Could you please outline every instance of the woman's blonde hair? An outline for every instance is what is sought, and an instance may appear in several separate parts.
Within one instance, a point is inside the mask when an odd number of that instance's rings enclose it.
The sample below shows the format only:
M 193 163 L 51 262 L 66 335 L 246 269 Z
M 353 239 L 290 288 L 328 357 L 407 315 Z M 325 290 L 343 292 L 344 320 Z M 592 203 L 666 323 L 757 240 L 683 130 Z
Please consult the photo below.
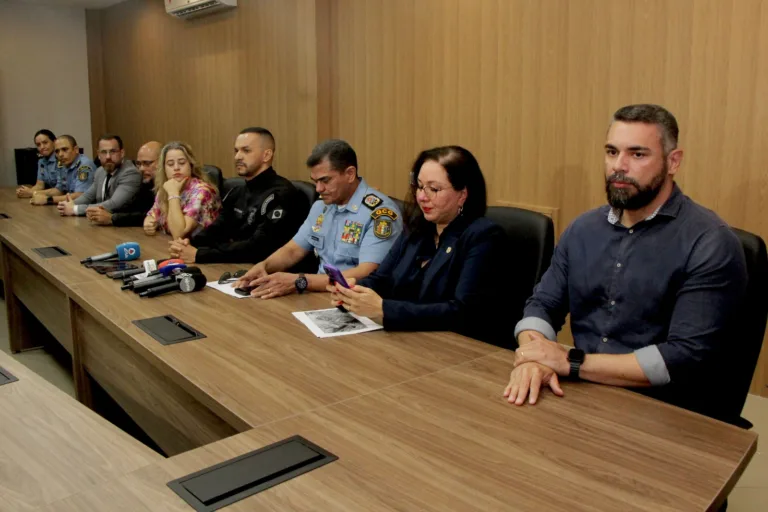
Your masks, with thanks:
M 167 153 L 172 150 L 179 150 L 184 154 L 191 167 L 191 176 L 199 179 L 207 183 L 217 192 L 217 188 L 207 173 L 204 171 L 203 166 L 196 157 L 190 145 L 184 142 L 178 141 L 173 141 L 165 145 L 162 149 L 158 161 L 158 169 L 155 175 L 154 190 L 158 198 L 158 203 L 163 214 L 167 214 L 168 196 L 163 186 L 167 179 L 165 168 L 165 162 L 167 157 Z

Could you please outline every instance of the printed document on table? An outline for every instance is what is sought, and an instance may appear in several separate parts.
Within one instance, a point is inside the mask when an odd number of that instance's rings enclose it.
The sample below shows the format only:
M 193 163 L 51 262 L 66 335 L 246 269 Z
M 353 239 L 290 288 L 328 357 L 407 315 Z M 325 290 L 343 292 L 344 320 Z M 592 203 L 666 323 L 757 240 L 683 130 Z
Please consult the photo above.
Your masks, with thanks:
M 293 315 L 307 327 L 318 337 L 324 338 L 361 333 L 382 329 L 384 327 L 365 317 L 359 316 L 352 313 L 342 311 L 337 308 L 302 312 L 294 312 Z

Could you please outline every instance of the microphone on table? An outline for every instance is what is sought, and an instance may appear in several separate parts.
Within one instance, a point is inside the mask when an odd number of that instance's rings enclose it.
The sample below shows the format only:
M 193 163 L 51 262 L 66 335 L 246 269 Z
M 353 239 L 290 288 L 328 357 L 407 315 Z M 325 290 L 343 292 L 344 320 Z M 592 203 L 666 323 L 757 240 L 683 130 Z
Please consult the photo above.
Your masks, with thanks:
M 144 260 L 141 268 L 119 271 L 107 272 L 107 276 L 113 279 L 124 279 L 142 274 L 147 274 L 157 269 L 157 265 L 155 260 Z
M 202 274 L 202 271 L 197 267 L 187 267 L 183 269 L 177 269 L 171 274 L 167 276 L 160 276 L 160 275 L 149 278 L 136 281 L 123 286 L 121 289 L 129 289 L 137 293 L 145 290 L 151 287 L 174 282 L 182 273 L 191 274 Z
M 185 265 L 184 261 L 180 259 L 168 259 L 164 260 L 161 260 L 153 271 L 147 273 L 147 277 L 159 275 L 163 272 L 161 271 L 167 267 L 178 265 Z M 168 275 L 167 273 L 163 275 Z
M 140 247 L 138 243 L 134 242 L 125 242 L 127 243 L 118 244 L 114 253 L 106 253 L 86 258 L 80 261 L 81 264 L 114 259 L 118 259 L 120 261 L 129 261 L 137 259 L 140 257 Z
M 181 273 L 174 282 L 152 287 L 140 293 L 140 297 L 153 297 L 167 293 L 178 291 L 184 293 L 188 293 L 201 290 L 207 285 L 207 278 L 202 273 L 198 274 L 193 274 Z

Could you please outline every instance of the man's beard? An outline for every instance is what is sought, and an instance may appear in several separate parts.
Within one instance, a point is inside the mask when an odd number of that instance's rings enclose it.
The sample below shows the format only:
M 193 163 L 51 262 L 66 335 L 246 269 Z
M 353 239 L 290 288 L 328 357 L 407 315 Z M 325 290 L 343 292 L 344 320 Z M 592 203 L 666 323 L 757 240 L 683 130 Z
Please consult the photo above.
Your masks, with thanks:
M 643 187 L 635 180 L 623 174 L 615 173 L 606 178 L 606 189 L 607 201 L 613 208 L 632 211 L 641 209 L 651 203 L 658 195 L 666 179 L 668 172 L 668 167 L 665 160 L 661 173 L 655 176 L 649 185 Z M 619 188 L 611 187 L 611 183 L 628 183 L 635 187 L 636 192 L 630 188 Z
M 243 164 L 242 166 L 236 166 L 236 172 L 238 176 L 245 177 L 249 177 L 254 175 L 258 171 L 258 166 L 251 168 Z

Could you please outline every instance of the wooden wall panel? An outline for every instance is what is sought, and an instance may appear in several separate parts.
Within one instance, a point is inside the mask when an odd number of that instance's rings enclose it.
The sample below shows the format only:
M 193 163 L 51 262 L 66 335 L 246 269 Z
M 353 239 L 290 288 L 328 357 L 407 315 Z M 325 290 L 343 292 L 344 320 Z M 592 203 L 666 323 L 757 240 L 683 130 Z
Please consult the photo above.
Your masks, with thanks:
M 652 102 L 666 105 L 678 118 L 686 156 L 679 182 L 689 196 L 719 213 L 728 223 L 768 237 L 768 219 L 762 211 L 768 184 L 768 155 L 761 147 L 768 134 L 768 0 L 539 0 L 335 0 L 332 13 L 338 27 L 333 71 L 338 77 L 334 91 L 333 135 L 349 140 L 359 153 L 362 174 L 389 194 L 404 194 L 409 167 L 419 150 L 429 146 L 458 143 L 475 152 L 487 177 L 491 201 L 500 204 L 526 204 L 557 212 L 560 231 L 580 213 L 604 202 L 601 147 L 611 113 L 627 103 Z M 768 356 L 764 353 L 752 390 L 768 395 Z
M 220 166 L 226 175 L 233 175 L 232 150 L 235 135 L 245 126 L 262 125 L 274 132 L 278 146 L 275 167 L 283 174 L 292 178 L 307 177 L 304 162 L 317 138 L 317 81 L 315 39 L 315 5 L 313 0 L 252 0 L 241 2 L 236 10 L 190 21 L 178 20 L 165 13 L 163 3 L 155 0 L 131 0 L 101 11 L 106 128 L 124 137 L 128 154 L 132 156 L 141 144 L 150 139 L 188 141 L 204 161 Z
M 104 80 L 102 36 L 102 11 L 86 9 L 86 27 L 88 70 L 91 125 L 92 147 L 96 153 L 98 146 L 97 142 L 101 134 L 105 133 L 107 124 L 106 119 L 105 85 Z

